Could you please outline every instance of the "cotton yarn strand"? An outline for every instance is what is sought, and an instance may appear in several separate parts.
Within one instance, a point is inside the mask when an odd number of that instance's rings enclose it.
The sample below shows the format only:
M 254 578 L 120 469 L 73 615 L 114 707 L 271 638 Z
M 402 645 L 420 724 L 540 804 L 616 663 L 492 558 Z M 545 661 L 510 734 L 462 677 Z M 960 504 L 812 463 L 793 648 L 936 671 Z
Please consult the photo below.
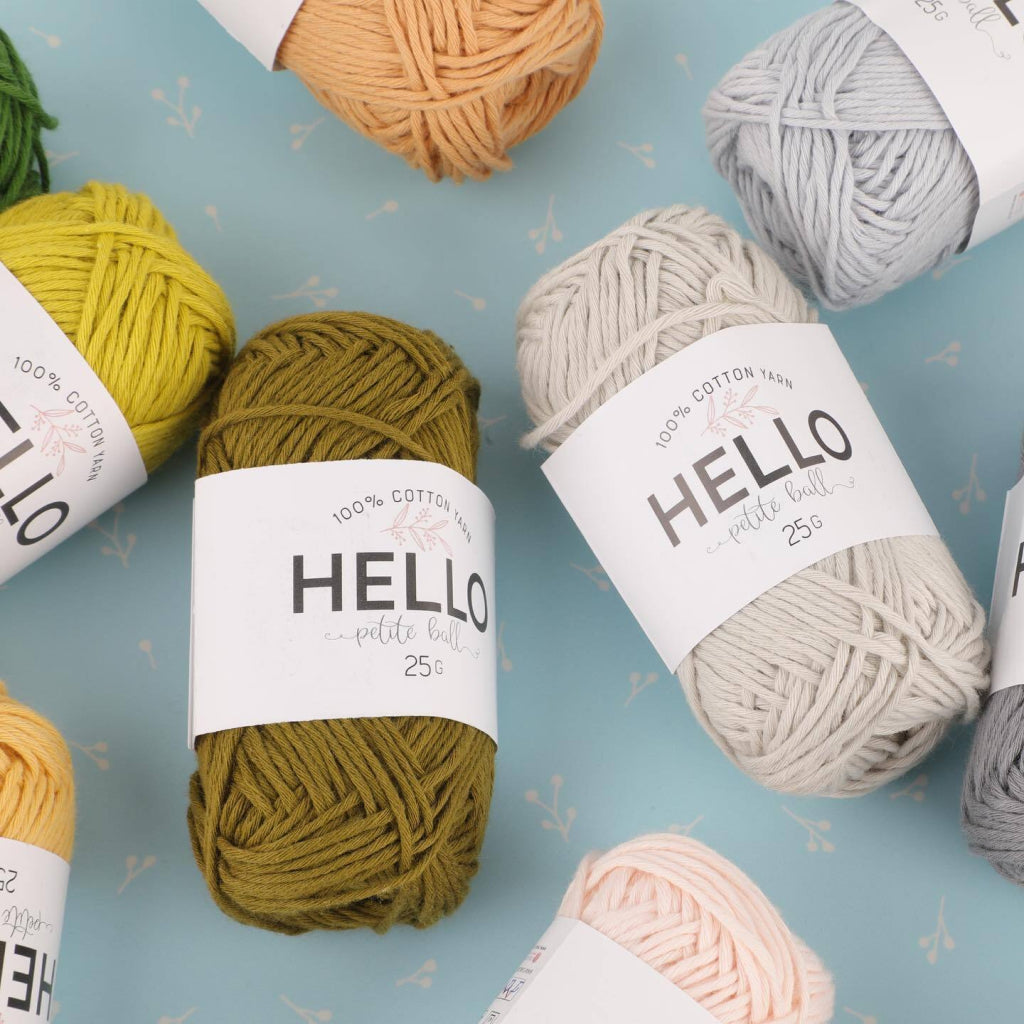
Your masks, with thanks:
M 57 729 L 41 715 L 10 697 L 4 684 L 0 681 L 0 837 L 36 846 L 71 862 L 74 843 L 75 817 L 74 779 L 70 751 Z
M 1012 686 L 990 694 L 978 722 L 967 764 L 962 793 L 962 823 L 971 851 L 986 858 L 1001 875 L 1019 884 L 1024 884 L 1024 687 Z M 1024 478 L 1024 457 L 1017 480 Z
M 284 933 L 369 926 L 383 932 L 396 922 L 426 927 L 457 908 L 468 891 L 484 836 L 493 785 L 495 744 L 488 736 L 463 723 L 427 717 L 394 717 L 288 723 L 228 730 L 197 738 L 198 769 L 191 781 L 188 821 L 195 858 L 219 907 L 236 920 Z M 267 328 L 248 343 L 231 369 L 199 443 L 199 475 L 260 466 L 355 459 L 408 459 L 439 462 L 473 481 L 479 440 L 476 420 L 480 387 L 451 348 L 434 335 L 382 317 L 355 313 L 324 313 L 293 318 Z
M 15 203 L 49 189 L 49 167 L 41 135 L 43 130 L 54 130 L 58 122 L 43 109 L 36 86 L 29 70 L 19 55 L 10 37 L 0 29 L 0 211 Z
M 380 0 L 304 0 L 277 54 L 281 65 L 294 71 L 324 107 L 365 135 L 425 172 L 433 182 L 443 177 L 481 179 L 513 165 L 507 151 L 545 127 L 583 88 L 596 60 L 603 32 L 603 14 L 598 0 Z
M 984 614 L 944 544 L 938 538 L 910 537 L 868 543 L 824 559 L 760 596 L 704 639 L 676 670 L 692 709 L 718 746 L 751 777 L 774 790 L 805 795 L 856 796 L 892 781 L 921 761 L 940 741 L 953 721 L 974 717 L 986 686 L 989 651 L 984 634 Z M 815 315 L 778 267 L 758 247 L 703 210 L 679 206 L 643 213 L 544 276 L 525 297 L 518 316 L 518 364 L 527 411 L 536 426 L 523 443 L 554 451 L 594 411 L 653 366 L 706 335 L 739 324 L 813 322 Z
M 231 309 L 221 289 L 180 244 L 173 229 L 149 198 L 119 186 L 92 182 L 78 192 L 42 195 L 20 203 L 0 215 L 0 261 L 40 303 L 92 368 L 125 416 L 149 472 L 154 471 L 193 433 L 223 375 L 234 349 L 235 333 Z
M 768 899 L 742 871 L 709 848 L 690 838 L 673 834 L 650 835 L 623 844 L 605 854 L 592 854 L 582 862 L 559 910 L 559 915 L 584 922 L 656 969 L 712 1015 L 719 1024 L 825 1024 L 832 1020 L 834 993 L 832 979 L 819 958 L 792 933 Z
M 858 8 L 843 2 L 828 4 L 767 41 L 731 70 L 710 95 L 705 110 L 708 143 L 714 165 L 732 186 L 755 235 L 793 279 L 833 309 L 844 309 L 868 303 L 944 262 L 967 244 L 980 205 L 975 169 L 934 95 L 900 48 Z

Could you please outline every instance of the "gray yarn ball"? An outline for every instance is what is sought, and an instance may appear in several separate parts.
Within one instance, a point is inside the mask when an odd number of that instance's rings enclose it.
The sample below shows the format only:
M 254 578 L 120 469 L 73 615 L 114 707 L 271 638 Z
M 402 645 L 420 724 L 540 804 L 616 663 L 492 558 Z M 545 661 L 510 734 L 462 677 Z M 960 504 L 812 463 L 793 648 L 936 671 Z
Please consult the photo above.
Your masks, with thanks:
M 962 824 L 972 852 L 985 857 L 1004 877 L 1024 885 L 1024 686 L 1014 686 L 991 694 L 987 700 L 975 733 L 967 765 L 962 793 Z M 1024 476 L 1024 452 L 1017 481 Z
M 733 68 L 710 95 L 705 110 L 707 138 L 714 166 L 733 186 L 753 232 L 792 278 L 831 308 L 844 309 L 868 303 L 942 263 L 967 245 L 980 202 L 975 170 L 937 100 L 899 47 L 855 6 L 835 2 L 776 35 Z
M 984 856 L 1004 877 L 1024 885 L 1024 687 L 1016 686 L 992 694 L 988 700 L 976 731 L 967 767 L 962 795 L 962 823 L 972 852 Z
M 825 558 L 762 594 L 703 639 L 676 670 L 693 711 L 712 739 L 744 772 L 770 789 L 803 795 L 856 796 L 894 780 L 926 758 L 955 722 L 974 718 L 988 684 L 989 649 L 984 634 L 985 616 L 941 538 L 917 535 L 861 544 Z M 517 320 L 517 362 L 527 411 L 535 426 L 523 442 L 555 451 L 592 413 L 646 371 L 705 336 L 734 325 L 814 322 L 816 313 L 763 250 L 705 211 L 678 206 L 642 213 L 542 277 L 522 301 Z

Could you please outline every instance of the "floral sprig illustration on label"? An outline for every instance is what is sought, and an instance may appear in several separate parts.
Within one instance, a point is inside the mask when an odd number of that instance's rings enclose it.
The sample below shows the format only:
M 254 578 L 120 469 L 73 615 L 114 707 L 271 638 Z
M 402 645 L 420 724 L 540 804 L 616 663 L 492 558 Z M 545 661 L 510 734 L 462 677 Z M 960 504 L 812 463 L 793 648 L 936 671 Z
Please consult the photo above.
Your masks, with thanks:
M 421 508 L 412 521 L 407 523 L 412 504 L 408 502 L 396 516 L 391 525 L 380 532 L 388 534 L 399 544 L 404 544 L 407 538 L 412 540 L 421 551 L 431 551 L 438 543 L 450 557 L 453 551 L 441 532 L 448 524 L 447 518 L 430 523 L 431 513 L 427 507 Z
M 60 476 L 65 469 L 67 453 L 85 454 L 87 449 L 70 439 L 78 435 L 82 428 L 79 424 L 64 425 L 56 421 L 72 414 L 72 409 L 56 409 L 44 410 L 34 405 L 30 408 L 34 410 L 33 430 L 39 432 L 46 431 L 40 447 L 43 454 L 59 459 L 53 476 Z
M 710 433 L 720 436 L 727 436 L 726 423 L 742 431 L 753 425 L 758 414 L 778 416 L 778 409 L 768 406 L 754 404 L 759 385 L 753 385 L 740 402 L 737 398 L 736 392 L 730 387 L 722 394 L 723 408 L 719 411 L 713 397 L 709 398 L 707 410 L 707 425 L 703 433 Z

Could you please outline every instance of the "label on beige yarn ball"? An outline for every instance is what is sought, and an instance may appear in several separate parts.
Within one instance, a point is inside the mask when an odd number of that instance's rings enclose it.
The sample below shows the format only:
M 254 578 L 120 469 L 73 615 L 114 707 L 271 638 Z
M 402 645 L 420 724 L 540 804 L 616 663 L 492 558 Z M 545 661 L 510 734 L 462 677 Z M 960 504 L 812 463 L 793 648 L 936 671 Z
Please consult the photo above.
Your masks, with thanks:
M 145 482 L 147 477 L 142 457 L 125 417 L 94 371 L 45 310 L 8 269 L 0 263 L 0 584 L 91 522 Z
M 1024 0 L 849 0 L 894 40 L 923 78 L 939 102 L 975 168 L 979 181 L 980 207 L 969 243 L 972 247 L 1024 218 L 1024 132 L 1012 115 L 1013 106 L 1024 93 Z
M 275 70 L 277 52 L 289 28 L 304 0 L 199 0 L 200 4 L 239 42 L 269 70 Z
M 70 867 L 61 857 L 32 845 L 0 837 L 0 1019 L 5 1024 L 48 1021 L 55 1007 L 54 990 Z
M 497 740 L 494 578 L 494 511 L 484 492 L 456 472 L 438 464 L 405 460 L 357 460 L 276 466 L 231 471 L 202 478 L 196 482 L 193 545 L 192 640 L 189 743 L 200 734 L 261 724 L 363 717 L 429 716 L 467 723 Z
M 993 657 L 991 673 L 991 692 L 1024 684 L 1024 480 L 1020 480 L 1007 494 L 991 604 L 990 629 L 993 645 Z
M 868 541 L 914 535 L 936 536 L 937 530 L 829 329 L 819 324 L 736 326 L 705 337 L 643 374 L 590 416 L 544 464 L 544 471 L 605 570 L 672 672 L 705 637 L 757 597 L 819 560 Z M 749 636 L 750 644 L 776 642 L 776 636 Z
M 482 1017 L 478 1024 L 564 1024 L 568 1021 L 584 1021 L 588 1024 L 659 1024 L 717 1024 L 716 1018 L 656 969 L 602 933 L 581 921 L 559 916 L 537 944 Z

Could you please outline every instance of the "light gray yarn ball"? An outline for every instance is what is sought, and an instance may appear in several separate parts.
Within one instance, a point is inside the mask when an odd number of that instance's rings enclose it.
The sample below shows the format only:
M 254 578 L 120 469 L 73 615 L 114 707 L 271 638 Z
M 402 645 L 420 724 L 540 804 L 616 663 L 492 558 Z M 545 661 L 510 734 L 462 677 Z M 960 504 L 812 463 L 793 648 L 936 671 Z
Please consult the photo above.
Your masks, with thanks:
M 692 710 L 721 749 L 746 773 L 769 788 L 796 794 L 849 796 L 867 792 L 893 780 L 920 762 L 940 741 L 952 721 L 974 717 L 986 686 L 989 657 L 983 613 L 941 539 L 911 536 L 857 546 L 819 562 L 760 596 L 703 640 L 677 670 Z M 816 316 L 767 254 L 706 211 L 679 206 L 643 213 L 541 278 L 524 299 L 518 315 L 517 356 L 525 404 L 535 427 L 523 443 L 554 451 L 596 409 L 649 369 L 707 334 L 738 324 L 812 322 Z
M 735 190 L 753 232 L 794 281 L 815 294 L 828 308 L 843 309 L 868 303 L 938 265 L 966 246 L 980 203 L 975 170 L 937 100 L 899 47 L 855 6 L 835 2 L 771 38 L 731 70 L 711 94 L 705 108 L 707 139 L 714 165 Z

